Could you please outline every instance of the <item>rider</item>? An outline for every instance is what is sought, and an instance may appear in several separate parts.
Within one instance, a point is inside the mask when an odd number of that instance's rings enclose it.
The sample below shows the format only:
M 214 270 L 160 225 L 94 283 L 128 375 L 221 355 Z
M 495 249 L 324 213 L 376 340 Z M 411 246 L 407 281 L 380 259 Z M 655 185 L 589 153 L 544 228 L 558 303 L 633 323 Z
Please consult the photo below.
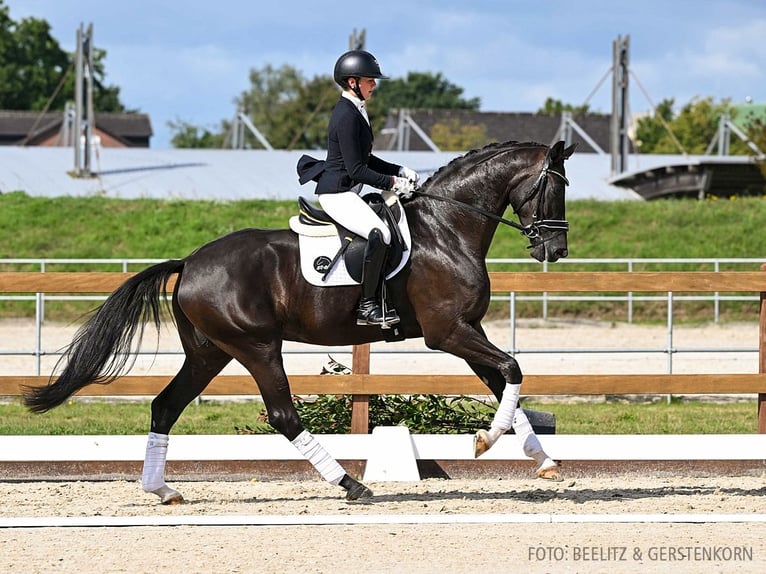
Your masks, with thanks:
M 387 249 L 391 241 L 391 234 L 386 224 L 359 195 L 364 184 L 383 190 L 391 190 L 401 197 L 408 198 L 416 188 L 419 177 L 415 170 L 385 161 L 372 154 L 373 135 L 365 105 L 376 86 L 376 79 L 386 79 L 373 55 L 363 50 L 351 50 L 341 55 L 334 66 L 334 80 L 343 90 L 329 120 L 327 156 L 324 162 L 314 162 L 309 168 L 313 167 L 309 178 L 318 181 L 315 192 L 322 207 L 338 224 L 368 239 L 364 260 L 361 297 L 357 311 L 357 324 L 388 326 L 399 322 L 399 316 L 393 307 L 383 310 L 377 296 Z M 299 173 L 305 173 L 304 167 L 299 163 Z

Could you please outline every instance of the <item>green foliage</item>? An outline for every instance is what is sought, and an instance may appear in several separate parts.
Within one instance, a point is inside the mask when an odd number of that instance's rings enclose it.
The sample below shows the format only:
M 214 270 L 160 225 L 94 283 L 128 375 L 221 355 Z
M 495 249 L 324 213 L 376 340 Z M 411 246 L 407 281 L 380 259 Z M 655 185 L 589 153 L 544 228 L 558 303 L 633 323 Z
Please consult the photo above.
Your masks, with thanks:
M 329 74 L 316 76 L 307 80 L 298 69 L 286 64 L 278 68 L 268 65 L 262 68 L 251 70 L 249 78 L 251 87 L 237 98 L 237 108 L 246 115 L 275 149 L 325 149 L 329 117 L 339 95 L 339 89 Z M 451 108 L 477 110 L 481 101 L 477 98 L 467 99 L 462 97 L 463 89 L 451 83 L 440 74 L 410 72 L 406 79 L 381 80 L 367 107 L 372 125 L 385 121 L 389 110 L 397 108 Z M 174 134 L 171 141 L 175 147 L 219 147 L 226 138 L 230 127 L 226 121 L 221 121 L 221 131 L 217 133 L 181 121 L 168 124 Z M 261 144 L 249 131 L 244 130 L 245 147 L 260 148 Z M 476 141 L 472 133 L 469 141 Z
M 489 408 L 485 403 L 471 397 L 446 397 L 438 395 L 370 395 L 369 400 L 369 431 L 378 426 L 406 426 L 414 433 L 461 434 L 474 432 L 478 428 L 489 427 L 495 408 Z M 351 395 L 321 395 L 315 399 L 309 400 L 297 399 L 296 407 L 305 427 L 311 432 L 329 434 L 342 434 L 350 432 L 351 418 Z
M 642 153 L 669 154 L 687 153 L 696 155 L 704 154 L 716 135 L 721 115 L 728 114 L 732 117 L 737 114 L 727 99 L 715 104 L 713 97 L 692 100 L 684 106 L 676 116 L 673 111 L 674 99 L 665 99 L 658 105 L 653 115 L 644 117 L 638 120 L 636 130 L 636 140 Z M 749 154 L 749 149 L 744 142 L 736 138 L 731 139 L 730 153 L 736 155 Z
M 731 258 L 761 257 L 766 253 L 766 237 L 761 230 L 766 226 L 766 197 L 757 198 L 709 199 L 704 201 L 671 199 L 646 202 L 629 201 L 621 202 L 604 202 L 593 200 L 572 201 L 567 203 L 567 217 L 571 225 L 568 237 L 570 258 Z M 526 244 L 518 239 L 518 232 L 500 225 L 489 251 L 489 258 L 528 258 Z
M 652 403 L 544 403 L 524 401 L 524 408 L 554 413 L 557 419 L 556 434 L 751 434 L 757 432 L 756 401 L 720 404 L 677 400 L 668 403 L 664 400 Z M 32 414 L 18 401 L 0 404 L 0 435 L 116 435 L 145 434 L 148 430 L 151 404 L 147 401 L 114 402 L 76 398 L 43 415 Z M 258 414 L 263 407 L 261 402 L 203 400 L 186 408 L 173 430 L 173 434 L 251 434 L 274 433 L 274 429 L 262 421 Z M 412 415 L 415 426 L 410 427 L 410 422 L 387 422 L 393 420 L 403 421 L 408 415 L 394 418 L 380 418 L 380 424 L 407 424 L 411 431 L 419 433 L 462 432 L 453 429 L 445 411 L 454 407 L 444 397 L 438 407 L 426 403 L 424 410 L 434 414 L 434 427 L 416 421 L 425 420 L 426 416 Z M 345 431 L 323 429 L 330 426 L 321 422 L 323 416 L 319 404 L 313 414 L 304 411 L 306 426 L 314 432 L 332 434 Z M 476 415 L 450 415 L 455 419 L 460 418 L 467 434 L 482 428 L 488 428 L 484 410 Z M 341 418 L 342 412 L 351 412 L 340 401 L 328 398 L 322 403 L 327 409 L 325 417 Z M 391 396 L 388 405 L 396 410 L 406 399 Z M 412 408 L 404 404 L 403 410 Z
M 0 235 L 0 257 L 97 258 L 159 258 L 184 256 L 201 245 L 229 232 L 248 227 L 285 228 L 289 217 L 297 213 L 297 203 L 290 201 L 256 200 L 229 202 L 186 200 L 129 200 L 94 197 L 83 198 L 65 197 L 52 198 L 32 197 L 20 192 L 0 194 L 0 228 L 14 231 Z M 729 199 L 604 202 L 592 200 L 571 201 L 567 206 L 567 216 L 571 224 L 569 235 L 570 258 L 655 257 L 693 258 L 754 257 L 766 254 L 766 198 Z M 489 253 L 490 258 L 528 258 L 527 244 L 515 229 L 499 226 Z
M 441 150 L 450 151 L 457 151 L 477 148 L 487 143 L 486 125 L 463 124 L 455 117 L 451 121 L 438 123 L 434 124 L 431 130 L 430 136 L 432 140 Z
M 247 227 L 285 228 L 290 217 L 298 212 L 296 202 L 263 200 L 223 202 L 171 200 L 124 200 L 99 197 L 81 198 L 38 198 L 17 192 L 0 195 L 0 228 L 13 231 L 0 235 L 0 258 L 157 258 L 182 257 L 204 244 L 227 233 Z M 728 200 L 680 200 L 605 202 L 587 200 L 568 202 L 567 213 L 571 226 L 569 237 L 570 258 L 760 258 L 766 251 L 766 198 L 743 198 Z M 493 264 L 492 270 L 538 270 L 541 266 L 529 257 L 526 242 L 516 230 L 500 225 L 490 248 L 489 257 L 529 260 L 528 266 Z M 550 316 L 607 320 L 625 320 L 625 306 L 620 303 L 609 304 L 568 301 L 548 304 Z M 674 306 L 676 320 L 708 320 L 711 316 L 710 303 L 686 303 Z M 740 320 L 757 315 L 756 302 L 727 302 L 721 309 L 723 320 Z M 71 320 L 89 309 L 70 304 L 46 305 L 46 316 L 58 320 Z M 661 304 L 635 303 L 634 320 L 651 321 L 664 317 L 665 307 Z M 32 316 L 34 311 L 33 303 L 11 302 L 0 305 L 0 316 Z M 537 302 L 518 302 L 516 310 L 519 317 L 539 317 L 541 312 Z M 490 308 L 490 318 L 508 317 L 507 305 L 497 301 Z M 594 270 L 569 263 L 564 267 L 554 266 L 551 270 Z M 83 266 L 59 266 L 48 270 L 78 270 Z M 686 267 L 675 270 L 712 270 L 710 265 L 693 269 Z M 656 267 L 636 270 L 657 271 Z
M 381 81 L 376 89 L 370 105 L 372 111 L 378 116 L 387 116 L 390 109 L 459 109 L 478 110 L 480 106 L 480 98 L 474 98 L 466 99 L 462 96 L 464 89 L 448 81 L 441 73 L 419 72 L 409 72 L 406 78 L 395 78 Z
M 757 433 L 757 407 L 755 401 L 720 404 L 709 402 L 687 401 L 675 398 L 670 403 L 663 397 L 654 397 L 658 400 L 639 403 L 609 400 L 597 403 L 538 403 L 531 401 L 524 401 L 525 408 L 554 413 L 557 421 L 556 434 L 746 434 Z
M 63 110 L 67 101 L 74 100 L 73 55 L 63 50 L 56 39 L 51 36 L 51 28 L 47 21 L 31 17 L 16 22 L 10 16 L 8 7 L 0 0 L 0 109 L 27 110 L 44 110 L 53 96 L 48 108 L 54 110 Z M 104 85 L 106 51 L 94 47 L 92 55 L 94 72 L 94 106 L 97 111 L 113 112 L 126 111 L 119 99 L 119 87 Z
M 586 104 L 578 106 L 566 103 L 566 104 L 560 100 L 549 97 L 547 97 L 544 104 L 537 112 L 537 114 L 560 117 L 564 111 L 572 112 L 573 115 L 589 114 L 589 105 Z
M 224 144 L 225 134 L 225 130 L 215 134 L 206 128 L 202 128 L 181 120 L 173 121 L 167 123 L 168 127 L 172 130 L 173 134 L 171 141 L 172 146 L 176 148 L 222 148 Z
M 186 255 L 201 245 L 230 232 L 248 227 L 286 228 L 289 217 L 297 212 L 297 204 L 293 202 L 277 202 L 266 200 L 227 202 L 180 200 L 124 200 L 99 197 L 79 198 L 34 198 L 18 192 L 0 195 L 0 228 L 13 229 L 13 233 L 0 234 L 0 257 L 149 258 L 177 257 Z
M 316 76 L 300 86 L 298 93 L 295 99 L 285 102 L 279 122 L 279 136 L 274 138 L 280 148 L 291 149 L 324 149 L 327 145 L 327 128 L 332 110 L 338 99 L 339 93 L 333 79 L 329 76 Z
M 251 87 L 237 98 L 238 109 L 249 117 L 253 123 L 274 148 L 281 149 L 286 147 L 293 134 L 285 136 L 284 131 L 285 108 L 288 102 L 294 101 L 297 97 L 305 80 L 300 72 L 292 66 L 285 65 L 280 68 L 275 68 L 269 65 L 261 69 L 251 69 L 249 76 Z M 256 138 L 246 130 L 245 139 L 247 147 L 261 147 Z

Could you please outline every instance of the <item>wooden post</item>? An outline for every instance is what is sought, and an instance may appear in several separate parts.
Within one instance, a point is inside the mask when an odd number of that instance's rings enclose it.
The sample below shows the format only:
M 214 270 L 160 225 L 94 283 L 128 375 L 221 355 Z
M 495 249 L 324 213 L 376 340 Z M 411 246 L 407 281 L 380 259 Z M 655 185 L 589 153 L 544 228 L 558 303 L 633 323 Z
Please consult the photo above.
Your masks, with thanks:
M 766 373 L 766 292 L 760 292 L 759 332 L 759 373 Z M 758 418 L 758 433 L 766 434 L 766 392 L 761 392 L 758 396 L 758 408 L 757 412 Z M 761 272 L 766 272 L 766 263 L 761 266 Z
M 353 434 L 367 434 L 369 431 L 369 395 L 352 395 L 351 427 L 350 432 Z M 352 359 L 352 372 L 355 374 L 370 374 L 370 344 L 363 344 L 353 346 Z

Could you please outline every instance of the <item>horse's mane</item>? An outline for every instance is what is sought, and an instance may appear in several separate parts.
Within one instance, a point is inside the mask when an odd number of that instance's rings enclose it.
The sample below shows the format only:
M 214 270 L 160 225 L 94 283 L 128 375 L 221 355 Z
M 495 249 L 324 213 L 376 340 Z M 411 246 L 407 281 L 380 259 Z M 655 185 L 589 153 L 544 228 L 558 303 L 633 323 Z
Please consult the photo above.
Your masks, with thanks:
M 480 148 L 473 149 L 460 156 L 456 157 L 446 164 L 435 171 L 423 184 L 424 187 L 432 180 L 453 171 L 458 170 L 467 164 L 474 165 L 491 158 L 500 153 L 504 153 L 518 149 L 533 147 L 548 147 L 538 142 L 530 141 L 521 142 L 514 140 L 510 140 L 505 142 L 492 142 Z

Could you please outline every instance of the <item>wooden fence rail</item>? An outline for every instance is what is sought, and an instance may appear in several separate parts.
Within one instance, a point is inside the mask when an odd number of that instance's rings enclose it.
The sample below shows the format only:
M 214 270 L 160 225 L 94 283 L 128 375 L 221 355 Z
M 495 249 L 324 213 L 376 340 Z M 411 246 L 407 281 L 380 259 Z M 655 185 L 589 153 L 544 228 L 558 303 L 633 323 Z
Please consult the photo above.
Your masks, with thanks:
M 490 273 L 492 291 L 497 293 L 520 292 L 536 293 L 597 292 L 669 293 L 688 292 L 755 292 L 760 294 L 759 333 L 759 373 L 749 374 L 525 375 L 522 391 L 524 395 L 675 394 L 758 394 L 758 433 L 766 433 L 766 275 L 764 264 L 759 272 L 505 272 Z M 345 376 L 291 375 L 291 391 L 296 394 L 349 394 L 353 396 L 352 432 L 368 432 L 368 396 L 376 394 L 488 394 L 486 387 L 477 377 L 470 375 L 382 375 L 369 373 L 369 345 L 359 345 L 353 351 L 353 374 Z M 0 293 L 109 293 L 134 273 L 111 272 L 0 272 Z M 91 385 L 80 393 L 91 396 L 156 395 L 168 381 L 168 376 L 125 376 L 108 386 Z M 237 375 L 218 376 L 205 391 L 205 395 L 258 395 L 257 387 L 249 377 Z M 23 386 L 47 384 L 48 377 L 28 376 L 0 376 L 0 395 L 19 395 Z

